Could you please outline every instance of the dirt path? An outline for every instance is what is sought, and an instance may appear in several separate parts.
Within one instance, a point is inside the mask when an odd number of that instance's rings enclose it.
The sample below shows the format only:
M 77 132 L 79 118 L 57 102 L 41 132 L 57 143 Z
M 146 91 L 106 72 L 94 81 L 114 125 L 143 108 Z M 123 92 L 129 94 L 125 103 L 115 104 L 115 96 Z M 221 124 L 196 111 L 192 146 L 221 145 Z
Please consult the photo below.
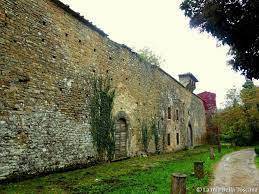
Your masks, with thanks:
M 214 172 L 214 180 L 211 185 L 211 188 L 217 188 L 211 194 L 231 193 L 236 194 L 242 193 L 259 194 L 259 170 L 256 168 L 254 160 L 255 156 L 255 153 L 253 149 L 247 149 L 235 152 L 234 152 L 223 157 L 217 166 Z

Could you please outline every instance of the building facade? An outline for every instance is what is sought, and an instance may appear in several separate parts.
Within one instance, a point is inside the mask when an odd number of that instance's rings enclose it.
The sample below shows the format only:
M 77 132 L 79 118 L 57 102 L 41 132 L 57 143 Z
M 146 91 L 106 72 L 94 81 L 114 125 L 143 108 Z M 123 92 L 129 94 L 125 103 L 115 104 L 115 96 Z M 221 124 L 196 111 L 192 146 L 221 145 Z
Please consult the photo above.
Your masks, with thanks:
M 121 145 L 118 158 L 134 156 L 143 152 L 143 146 L 141 140 L 141 124 L 146 123 L 150 127 L 151 120 L 155 120 L 159 128 L 159 149 L 163 152 L 169 152 L 204 143 L 206 134 L 205 123 L 205 112 L 202 100 L 160 68 L 141 61 L 137 54 L 127 47 L 114 42 L 102 31 L 58 0 L 21 0 L 17 1 L 9 0 L 2 0 L 0 7 L 0 107 L 0 180 L 5 180 L 21 176 L 33 175 L 80 165 L 86 165 L 96 160 L 97 156 L 91 137 L 89 119 L 89 99 L 91 95 L 91 84 L 90 77 L 97 76 L 110 77 L 112 85 L 116 92 L 113 113 L 116 126 L 116 132 Z M 148 134 L 148 153 L 156 152 L 153 135 L 149 127 Z

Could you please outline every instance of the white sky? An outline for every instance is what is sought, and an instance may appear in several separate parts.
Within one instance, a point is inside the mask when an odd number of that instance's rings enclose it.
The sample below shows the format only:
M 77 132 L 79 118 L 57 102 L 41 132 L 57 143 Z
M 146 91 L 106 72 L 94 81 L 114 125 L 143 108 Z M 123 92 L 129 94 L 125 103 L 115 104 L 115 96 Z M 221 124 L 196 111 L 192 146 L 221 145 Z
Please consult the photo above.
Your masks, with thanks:
M 217 47 L 217 40 L 204 33 L 200 33 L 194 29 L 190 29 L 188 19 L 183 14 L 179 7 L 182 0 L 165 0 L 161 1 L 155 0 L 92 0 L 61 0 L 66 4 L 89 20 L 95 25 L 100 28 L 109 35 L 109 38 L 119 43 L 138 49 L 145 47 L 151 48 L 155 53 L 163 58 L 165 62 L 161 67 L 178 80 L 178 74 L 189 72 L 193 73 L 198 78 L 197 89 L 193 92 L 198 93 L 204 91 L 209 91 L 217 94 L 217 104 L 221 108 L 224 101 L 226 90 L 233 87 L 241 88 L 245 80 L 244 76 L 231 70 L 231 67 L 226 65 L 228 46 L 221 47 Z M 255 84 L 259 85 L 259 81 L 255 81 Z

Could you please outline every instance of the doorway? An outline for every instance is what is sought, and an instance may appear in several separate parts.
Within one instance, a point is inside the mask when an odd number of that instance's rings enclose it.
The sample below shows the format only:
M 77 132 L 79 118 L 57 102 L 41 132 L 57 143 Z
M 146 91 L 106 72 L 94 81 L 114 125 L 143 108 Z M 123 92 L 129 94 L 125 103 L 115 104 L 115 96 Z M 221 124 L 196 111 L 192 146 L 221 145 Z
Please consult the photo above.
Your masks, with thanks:
M 188 147 L 192 147 L 193 145 L 193 132 L 191 124 L 189 124 L 188 126 L 188 130 L 187 134 L 188 132 L 187 136 L 188 134 L 187 143 Z
M 115 124 L 115 159 L 123 158 L 127 157 L 127 138 L 128 134 L 127 133 L 128 129 L 126 120 L 123 118 L 121 118 L 117 120 Z

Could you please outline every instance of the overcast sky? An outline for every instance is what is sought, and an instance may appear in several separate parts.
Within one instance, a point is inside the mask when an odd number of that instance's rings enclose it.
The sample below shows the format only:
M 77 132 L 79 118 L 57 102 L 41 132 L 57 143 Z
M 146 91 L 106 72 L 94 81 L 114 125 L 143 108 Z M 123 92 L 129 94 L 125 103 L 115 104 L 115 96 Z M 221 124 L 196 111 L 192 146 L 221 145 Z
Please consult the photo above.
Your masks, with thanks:
M 200 33 L 196 30 L 189 27 L 188 18 L 185 17 L 179 7 L 182 0 L 165 0 L 161 1 L 153 0 L 90 0 L 61 0 L 66 4 L 70 5 L 72 9 L 78 12 L 110 36 L 109 38 L 119 43 L 123 43 L 132 48 L 139 49 L 146 47 L 151 48 L 156 54 L 161 56 L 165 61 L 161 67 L 174 77 L 178 79 L 178 74 L 189 72 L 193 73 L 198 78 L 197 88 L 193 93 L 198 93 L 204 91 L 209 91 L 217 94 L 217 106 L 221 108 L 224 101 L 226 90 L 233 87 L 240 88 L 246 79 L 238 73 L 234 72 L 226 63 L 228 58 L 227 56 L 228 46 L 217 47 L 217 41 L 205 33 Z M 255 81 L 258 86 L 259 82 Z

